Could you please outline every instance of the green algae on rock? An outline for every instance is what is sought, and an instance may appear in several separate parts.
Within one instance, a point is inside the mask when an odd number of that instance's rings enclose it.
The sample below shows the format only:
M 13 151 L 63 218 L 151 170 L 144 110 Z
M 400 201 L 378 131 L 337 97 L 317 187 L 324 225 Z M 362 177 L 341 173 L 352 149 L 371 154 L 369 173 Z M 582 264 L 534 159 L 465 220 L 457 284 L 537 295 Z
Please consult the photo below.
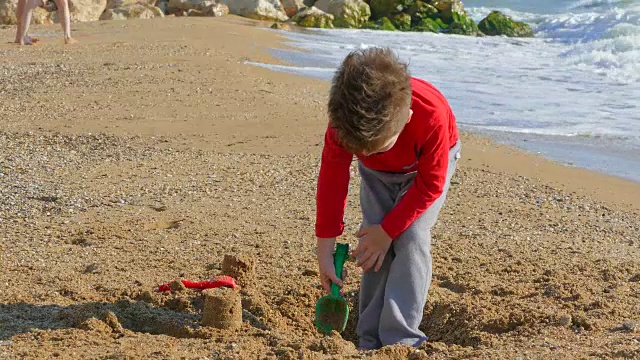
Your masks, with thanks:
M 493 11 L 478 24 L 478 29 L 487 35 L 492 36 L 504 35 L 510 37 L 533 37 L 533 32 L 530 26 L 523 22 L 516 21 L 499 11 Z
M 375 22 L 371 21 L 366 22 L 363 27 L 365 29 L 377 30 L 390 31 L 394 31 L 398 30 L 396 28 L 391 21 L 387 17 L 383 17 Z
M 300 11 L 293 17 L 290 20 L 300 26 L 305 27 L 332 29 L 334 28 L 333 22 L 334 16 L 323 11 L 315 7 L 310 7 L 304 9 Z
M 335 27 L 346 28 L 361 28 L 368 21 L 371 16 L 371 11 L 369 5 L 362 0 L 318 0 L 314 6 L 323 11 L 334 16 L 333 24 Z

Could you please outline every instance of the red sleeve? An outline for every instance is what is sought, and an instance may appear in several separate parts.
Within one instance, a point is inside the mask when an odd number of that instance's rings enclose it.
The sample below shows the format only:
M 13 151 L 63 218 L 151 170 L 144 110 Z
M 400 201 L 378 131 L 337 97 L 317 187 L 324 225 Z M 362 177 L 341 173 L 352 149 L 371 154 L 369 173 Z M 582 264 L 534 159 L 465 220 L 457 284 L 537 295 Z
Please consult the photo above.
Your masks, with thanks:
M 316 202 L 316 224 L 315 228 L 316 236 L 322 238 L 331 238 L 336 237 L 342 234 L 344 230 L 344 212 L 346 204 L 350 177 L 350 167 L 353 157 L 353 155 L 344 149 L 339 143 L 336 137 L 335 130 L 328 128 L 325 134 L 324 145 L 317 187 Z
M 433 119 L 433 126 L 426 135 L 426 139 L 420 150 L 417 174 L 413 183 L 402 198 L 384 218 L 380 225 L 391 238 L 395 239 L 412 224 L 414 220 L 421 216 L 443 192 L 448 167 L 449 149 L 449 138 L 448 121 L 442 121 L 438 119 Z M 439 117 L 448 115 L 435 115 Z

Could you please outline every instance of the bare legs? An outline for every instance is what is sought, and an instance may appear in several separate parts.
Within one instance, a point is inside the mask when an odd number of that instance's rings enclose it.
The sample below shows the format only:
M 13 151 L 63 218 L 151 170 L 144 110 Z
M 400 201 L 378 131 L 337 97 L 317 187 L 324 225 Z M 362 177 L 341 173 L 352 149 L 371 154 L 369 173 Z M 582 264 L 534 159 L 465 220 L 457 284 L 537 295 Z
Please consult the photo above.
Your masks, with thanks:
M 21 45 L 30 44 L 32 43 L 32 39 L 27 35 L 27 33 L 31 20 L 33 10 L 38 6 L 41 0 L 18 0 L 17 12 L 16 15 L 18 24 L 15 42 Z
M 27 34 L 33 12 L 37 6 L 44 6 L 43 0 L 18 0 L 17 13 L 18 26 L 16 35 L 15 42 L 21 45 L 29 44 L 33 43 L 35 39 L 30 38 Z M 70 20 L 70 16 L 68 0 L 55 0 L 58 10 L 58 17 L 64 33 L 64 38 L 65 44 L 73 44 L 78 42 L 71 37 Z
M 69 9 L 68 0 L 55 0 L 58 10 L 58 15 L 60 23 L 63 29 L 64 35 L 65 44 L 74 44 L 78 42 L 71 37 L 70 18 L 70 13 Z

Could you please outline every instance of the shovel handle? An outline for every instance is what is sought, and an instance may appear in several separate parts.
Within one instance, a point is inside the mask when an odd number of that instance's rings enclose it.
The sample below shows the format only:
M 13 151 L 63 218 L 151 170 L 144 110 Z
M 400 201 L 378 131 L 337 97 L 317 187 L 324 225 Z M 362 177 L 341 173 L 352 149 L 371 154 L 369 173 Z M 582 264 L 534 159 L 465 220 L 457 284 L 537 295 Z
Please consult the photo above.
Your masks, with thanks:
M 345 262 L 348 255 L 349 248 L 349 244 L 343 243 L 338 243 L 337 246 L 336 251 L 334 254 L 334 261 L 335 271 L 338 278 L 342 280 L 343 278 L 343 267 Z M 340 296 L 340 287 L 336 284 L 332 282 L 331 289 L 331 295 L 338 297 Z

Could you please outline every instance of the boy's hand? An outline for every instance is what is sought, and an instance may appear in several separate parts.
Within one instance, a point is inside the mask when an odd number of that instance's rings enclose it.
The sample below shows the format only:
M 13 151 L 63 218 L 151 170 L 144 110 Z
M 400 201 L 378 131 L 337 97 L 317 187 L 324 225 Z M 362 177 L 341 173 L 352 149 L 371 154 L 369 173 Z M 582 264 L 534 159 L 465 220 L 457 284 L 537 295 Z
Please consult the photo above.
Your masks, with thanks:
M 377 272 L 381 267 L 393 239 L 386 233 L 380 224 L 361 229 L 356 235 L 360 240 L 358 247 L 353 251 L 352 256 L 357 259 L 357 266 L 362 267 L 363 271 L 367 271 L 372 268 Z
M 335 244 L 335 238 L 317 238 L 317 256 L 319 268 L 320 280 L 323 287 L 327 293 L 330 293 L 331 284 L 334 283 L 342 288 L 343 284 L 342 280 L 338 278 L 335 271 L 335 267 L 333 255 Z M 343 270 L 343 278 L 346 274 Z

